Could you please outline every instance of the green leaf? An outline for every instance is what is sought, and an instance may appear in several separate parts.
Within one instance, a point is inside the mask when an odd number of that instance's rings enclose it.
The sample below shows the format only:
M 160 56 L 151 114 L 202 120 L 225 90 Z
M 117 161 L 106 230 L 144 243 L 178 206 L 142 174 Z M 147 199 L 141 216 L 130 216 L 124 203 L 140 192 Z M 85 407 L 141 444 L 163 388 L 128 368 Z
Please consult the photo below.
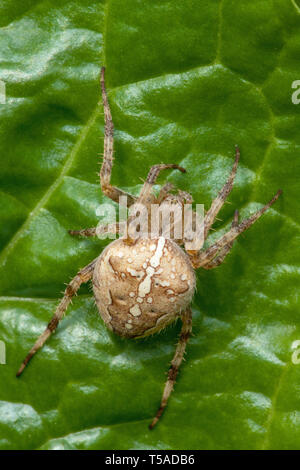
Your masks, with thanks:
M 5 449 L 300 449 L 300 366 L 292 361 L 292 343 L 299 339 L 300 209 L 299 197 L 300 105 L 292 104 L 292 83 L 300 78 L 300 6 L 297 0 L 180 0 L 173 2 L 162 0 L 58 1 L 8 0 L 0 5 L 0 79 L 6 84 L 7 104 L 0 104 L 0 338 L 6 345 L 6 365 L 0 365 L 0 448 Z M 268 201 L 281 186 L 285 194 L 234 246 L 225 263 L 215 270 L 197 272 L 197 291 L 193 305 L 193 332 L 186 358 L 167 409 L 157 428 L 150 432 L 147 427 L 158 406 L 180 325 L 140 342 L 124 340 L 108 332 L 98 314 L 89 287 L 83 287 L 57 331 L 37 355 L 19 380 L 14 376 L 22 360 L 51 317 L 66 282 L 100 253 L 108 241 L 72 239 L 66 230 L 97 225 L 96 207 L 107 200 L 100 191 L 97 174 L 103 143 L 103 120 L 99 86 L 99 70 L 104 63 L 107 67 L 107 81 L 115 129 L 115 163 L 112 183 L 136 193 L 150 166 L 161 161 L 182 164 L 188 171 L 187 175 L 171 173 L 167 178 L 207 207 L 227 178 L 233 162 L 235 143 L 241 147 L 241 160 L 234 189 L 209 242 L 227 230 L 237 207 L 244 218 Z

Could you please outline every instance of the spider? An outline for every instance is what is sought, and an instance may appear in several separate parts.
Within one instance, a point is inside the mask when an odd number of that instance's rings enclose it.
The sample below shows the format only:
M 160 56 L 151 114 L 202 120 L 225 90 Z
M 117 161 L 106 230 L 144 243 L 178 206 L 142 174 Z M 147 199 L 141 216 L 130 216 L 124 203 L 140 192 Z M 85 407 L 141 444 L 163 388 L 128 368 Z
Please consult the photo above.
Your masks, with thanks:
M 51 320 L 26 357 L 17 373 L 19 377 L 29 361 L 56 329 L 73 297 L 82 284 L 92 280 L 95 299 L 99 312 L 107 327 L 116 334 L 128 338 L 140 338 L 158 332 L 178 318 L 182 321 L 180 336 L 167 378 L 159 408 L 149 427 L 151 429 L 156 425 L 166 406 L 174 385 L 192 329 L 192 311 L 190 307 L 196 284 L 194 270 L 201 267 L 208 270 L 219 266 L 231 249 L 236 238 L 253 224 L 278 198 L 282 191 L 280 189 L 267 204 L 247 219 L 239 222 L 239 214 L 236 210 L 230 230 L 206 249 L 192 250 L 186 249 L 186 239 L 175 240 L 161 236 L 144 238 L 139 236 L 133 240 L 129 232 L 110 243 L 96 259 L 79 271 L 67 286 L 63 296 Z M 137 198 L 110 184 L 113 161 L 113 134 L 114 128 L 105 85 L 105 68 L 102 66 L 100 79 L 104 112 L 105 128 L 103 161 L 100 173 L 100 182 L 103 193 L 117 203 L 126 195 L 128 208 L 138 202 L 148 207 L 152 204 L 161 205 L 170 200 L 178 204 L 193 200 L 188 193 L 180 191 L 175 196 L 171 192 L 172 188 L 169 183 L 164 185 L 156 197 L 153 191 L 153 187 L 160 172 L 167 169 L 175 169 L 184 173 L 185 169 L 175 164 L 160 164 L 152 166 Z M 240 155 L 238 147 L 236 147 L 236 156 L 229 178 L 212 203 L 203 220 L 203 238 L 206 239 L 216 217 L 232 189 Z M 97 228 L 90 228 L 68 232 L 72 234 L 87 237 L 98 235 Z M 116 233 L 121 233 L 121 224 L 115 224 Z

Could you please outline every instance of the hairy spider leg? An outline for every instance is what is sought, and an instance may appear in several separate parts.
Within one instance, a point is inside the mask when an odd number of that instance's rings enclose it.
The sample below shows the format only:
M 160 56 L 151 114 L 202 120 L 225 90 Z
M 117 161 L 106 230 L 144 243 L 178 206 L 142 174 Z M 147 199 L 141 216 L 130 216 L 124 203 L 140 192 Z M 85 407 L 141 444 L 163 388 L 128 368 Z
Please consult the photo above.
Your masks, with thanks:
M 130 206 L 135 202 L 135 198 L 129 194 L 116 187 L 112 186 L 110 182 L 113 163 L 113 155 L 114 127 L 105 85 L 105 67 L 101 67 L 101 76 L 100 83 L 101 81 L 102 98 L 104 110 L 105 129 L 104 138 L 104 150 L 102 166 L 100 172 L 100 182 L 103 193 L 114 201 L 118 203 L 120 202 L 120 196 L 127 196 L 127 205 Z
M 224 251 L 222 252 L 223 260 L 231 248 L 232 244 L 239 234 L 243 232 L 253 225 L 270 207 L 278 198 L 282 194 L 282 190 L 278 190 L 274 197 L 263 207 L 251 216 L 243 221 L 239 224 L 232 226 L 231 229 L 212 245 L 205 250 L 206 251 L 201 251 L 191 259 L 192 263 L 195 268 L 204 267 L 208 264 L 214 259 L 216 255 L 224 249 L 226 254 L 224 256 Z M 224 248 L 229 245 L 228 249 Z
M 139 196 L 137 202 L 141 204 L 145 204 L 146 205 L 155 202 L 155 198 L 152 190 L 155 183 L 161 171 L 168 169 L 175 169 L 185 173 L 186 171 L 184 168 L 176 164 L 158 164 L 151 167 L 149 171 L 145 182 L 142 188 Z
M 207 269 L 211 269 L 216 267 L 220 265 L 224 260 L 226 256 L 230 251 L 234 243 L 234 240 L 225 245 L 220 251 L 218 255 L 212 261 L 207 264 L 202 266 L 203 268 Z M 238 226 L 239 211 L 237 209 L 235 212 L 233 221 L 230 228 L 234 228 Z
M 206 240 L 209 231 L 214 222 L 215 219 L 225 202 L 233 187 L 234 180 L 236 175 L 238 164 L 240 157 L 240 152 L 238 146 L 236 146 L 236 152 L 235 161 L 228 179 L 216 198 L 213 201 L 210 208 L 207 212 L 204 219 L 204 240 Z
M 165 385 L 162 397 L 161 403 L 156 415 L 149 426 L 150 430 L 156 425 L 164 411 L 167 405 L 167 403 L 173 389 L 178 372 L 183 359 L 186 348 L 187 343 L 191 335 L 192 329 L 192 312 L 189 307 L 181 316 L 182 326 L 180 334 L 179 339 L 173 359 L 172 358 L 171 366 L 168 372 L 168 376 L 167 381 Z
M 95 265 L 97 258 L 89 264 L 78 272 L 78 273 L 71 281 L 67 286 L 65 290 L 64 295 L 57 308 L 51 320 L 44 331 L 40 336 L 24 360 L 16 374 L 18 378 L 22 373 L 28 363 L 38 350 L 43 346 L 46 341 L 56 329 L 66 310 L 71 301 L 72 297 L 76 294 L 82 283 L 88 282 L 92 277 Z
M 113 223 L 105 225 L 100 225 L 96 227 L 89 228 L 77 230 L 69 230 L 68 233 L 73 236 L 89 237 L 93 237 L 100 236 L 107 233 L 120 233 L 125 227 L 125 222 L 116 222 L 118 223 Z

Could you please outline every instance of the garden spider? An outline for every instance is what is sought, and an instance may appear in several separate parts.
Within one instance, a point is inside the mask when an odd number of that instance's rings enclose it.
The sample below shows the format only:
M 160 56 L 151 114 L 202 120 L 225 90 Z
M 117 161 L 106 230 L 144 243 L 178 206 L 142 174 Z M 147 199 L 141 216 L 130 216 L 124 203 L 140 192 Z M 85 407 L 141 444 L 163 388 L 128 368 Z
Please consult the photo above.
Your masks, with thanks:
M 78 272 L 65 289 L 64 295 L 48 325 L 26 357 L 16 376 L 20 376 L 29 361 L 56 329 L 72 298 L 76 294 L 82 283 L 92 280 L 95 299 L 101 316 L 108 328 L 122 337 L 139 338 L 158 332 L 179 317 L 183 321 L 179 339 L 164 389 L 160 406 L 150 426 L 152 429 L 163 413 L 172 390 L 192 329 L 192 313 L 190 305 L 196 286 L 194 268 L 212 269 L 221 264 L 231 248 L 238 235 L 247 229 L 275 202 L 281 193 L 280 189 L 270 201 L 253 215 L 239 223 L 238 211 L 235 212 L 230 230 L 206 249 L 192 250 L 186 249 L 186 239 L 174 240 L 161 236 L 144 238 L 140 237 L 133 239 L 129 232 L 110 243 L 98 257 Z M 162 205 L 169 201 L 181 205 L 192 200 L 189 194 L 179 190 L 177 195 L 171 194 L 171 184 L 165 184 L 158 195 L 154 196 L 153 187 L 160 172 L 166 169 L 175 169 L 185 173 L 185 169 L 175 164 L 160 164 L 152 167 L 138 197 L 134 197 L 111 185 L 110 181 L 113 162 L 113 124 L 105 86 L 104 73 L 104 66 L 101 70 L 101 84 L 105 123 L 104 154 L 100 175 L 100 182 L 103 193 L 114 201 L 119 203 L 120 197 L 126 197 L 128 207 L 138 203 L 148 207 L 152 204 Z M 216 217 L 232 188 L 237 169 L 240 153 L 236 147 L 236 157 L 230 176 L 206 213 L 203 220 L 203 238 L 206 239 Z M 70 235 L 95 236 L 99 233 L 95 227 L 76 231 L 69 231 Z M 122 223 L 113 225 L 114 230 L 120 234 Z

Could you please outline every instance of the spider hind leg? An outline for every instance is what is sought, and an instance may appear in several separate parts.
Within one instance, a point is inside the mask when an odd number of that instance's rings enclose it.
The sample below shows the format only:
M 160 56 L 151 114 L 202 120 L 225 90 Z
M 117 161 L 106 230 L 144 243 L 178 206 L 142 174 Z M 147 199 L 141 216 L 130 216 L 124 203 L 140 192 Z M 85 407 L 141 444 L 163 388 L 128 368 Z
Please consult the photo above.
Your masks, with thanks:
M 149 427 L 151 430 L 156 425 L 163 413 L 167 405 L 170 396 L 173 389 L 178 372 L 183 359 L 187 343 L 191 335 L 192 329 L 192 312 L 189 307 L 181 316 L 182 322 L 182 326 L 179 339 L 174 356 L 171 363 L 171 366 L 168 373 L 168 378 L 166 383 L 164 389 L 160 406 L 158 410 Z
M 39 349 L 41 349 L 44 344 L 51 335 L 56 329 L 66 310 L 71 301 L 72 297 L 76 294 L 82 283 L 88 282 L 92 277 L 95 265 L 97 258 L 88 265 L 79 271 L 78 273 L 71 281 L 67 286 L 65 290 L 64 295 L 57 308 L 52 318 L 43 333 L 39 337 L 34 345 L 31 349 L 22 363 L 16 375 L 18 377 L 20 376 L 31 359 Z

